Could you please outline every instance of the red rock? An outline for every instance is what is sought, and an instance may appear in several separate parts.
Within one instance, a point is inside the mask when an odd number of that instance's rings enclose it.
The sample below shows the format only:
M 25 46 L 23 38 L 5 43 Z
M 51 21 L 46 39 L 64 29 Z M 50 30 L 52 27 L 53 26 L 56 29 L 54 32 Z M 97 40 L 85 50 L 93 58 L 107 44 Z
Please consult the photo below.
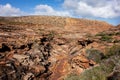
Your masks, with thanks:
M 79 74 L 90 67 L 96 65 L 96 63 L 90 60 L 89 60 L 85 57 L 85 53 L 86 49 L 94 48 L 97 49 L 101 50 L 101 51 L 105 49 L 105 47 L 109 46 L 107 42 L 104 42 L 100 41 L 101 37 L 97 37 L 90 39 L 85 36 L 88 35 L 92 36 L 100 32 L 107 31 L 106 33 L 115 32 L 119 32 L 118 28 L 110 28 L 113 26 L 105 22 L 92 20 L 81 19 L 69 18 L 58 17 L 42 16 L 28 16 L 24 17 L 8 17 L 4 18 L 5 21 L 0 21 L 0 71 L 1 73 L 3 69 L 4 70 L 2 74 L 0 74 L 0 78 L 1 80 L 1 76 L 7 75 L 10 80 L 16 80 L 16 74 L 20 76 L 18 76 L 21 80 L 25 80 L 31 77 L 35 80 L 61 80 L 66 76 L 71 73 L 75 72 L 75 73 Z M 8 45 L 5 45 L 11 50 L 6 50 L 2 45 L 3 43 Z M 8 72 L 7 71 L 13 72 L 14 73 L 10 73 L 14 76 L 10 77 L 10 74 L 6 74 Z M 112 38 L 119 39 L 119 36 L 115 36 Z M 110 46 L 114 44 L 112 42 Z M 89 40 L 91 42 L 88 44 Z M 0 19 L 3 19 L 1 16 Z M 8 65 L 9 63 L 9 66 L 5 66 Z

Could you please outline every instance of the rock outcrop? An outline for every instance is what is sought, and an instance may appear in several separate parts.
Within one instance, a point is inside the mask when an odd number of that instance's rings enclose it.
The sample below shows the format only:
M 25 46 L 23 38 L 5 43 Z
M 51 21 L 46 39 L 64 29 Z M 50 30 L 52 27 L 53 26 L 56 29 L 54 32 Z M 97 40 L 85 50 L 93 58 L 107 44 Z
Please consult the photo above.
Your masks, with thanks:
M 120 29 L 117 27 L 114 28 L 113 26 L 105 22 L 92 20 L 81 19 L 67 18 L 60 17 L 40 16 L 28 16 L 24 17 L 1 17 L 0 20 L 0 80 L 64 80 L 65 77 L 72 73 L 76 74 L 80 74 L 86 70 L 100 64 L 93 60 L 95 59 L 88 58 L 86 50 L 91 50 L 95 49 L 95 51 L 100 50 L 103 54 L 105 51 L 105 49 L 115 44 L 120 44 Z M 115 73 L 109 76 L 111 77 L 109 78 L 114 77 Z M 107 34 L 107 39 L 106 37 Z

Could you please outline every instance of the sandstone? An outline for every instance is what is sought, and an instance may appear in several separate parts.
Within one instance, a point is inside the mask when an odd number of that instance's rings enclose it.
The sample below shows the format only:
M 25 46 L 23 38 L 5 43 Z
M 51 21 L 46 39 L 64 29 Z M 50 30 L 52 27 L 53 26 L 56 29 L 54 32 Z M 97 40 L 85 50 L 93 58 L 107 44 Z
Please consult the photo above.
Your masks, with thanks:
M 120 31 L 119 26 L 114 28 L 113 26 L 105 22 L 101 21 L 83 19 L 67 18 L 62 17 L 38 16 L 25 16 L 23 17 L 7 17 L 5 18 L 3 17 L 5 21 L 0 21 L 0 80 L 30 80 L 62 80 L 67 76 L 72 73 L 74 73 L 78 75 L 85 71 L 85 70 L 93 67 L 100 64 L 98 64 L 92 60 L 88 59 L 86 56 L 86 50 L 89 49 L 96 49 L 101 51 L 102 53 L 108 47 L 109 47 L 115 44 L 119 44 L 120 36 L 119 38 L 119 33 Z M 113 42 L 101 41 L 102 36 L 94 36 L 100 32 L 102 32 L 107 35 L 111 35 L 112 38 L 115 38 L 111 41 Z
M 72 59 L 73 61 L 77 60 L 75 61 L 79 60 L 79 62 L 84 63 L 88 63 L 89 61 L 85 56 L 81 55 L 79 56 L 77 56 Z
M 24 76 L 23 80 L 26 80 L 33 79 L 34 75 L 35 74 L 29 73 L 28 73 Z

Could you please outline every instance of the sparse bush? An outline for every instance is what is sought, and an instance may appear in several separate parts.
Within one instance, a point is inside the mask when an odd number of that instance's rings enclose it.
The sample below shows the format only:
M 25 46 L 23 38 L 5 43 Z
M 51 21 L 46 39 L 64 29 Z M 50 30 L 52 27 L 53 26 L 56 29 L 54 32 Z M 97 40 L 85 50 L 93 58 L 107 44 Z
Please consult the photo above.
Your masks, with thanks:
M 103 36 L 107 35 L 103 32 L 99 33 L 94 36 Z
M 106 73 L 105 75 L 104 70 L 103 72 L 101 66 L 97 66 L 93 68 L 85 71 L 84 73 L 80 75 L 80 80 L 106 80 Z
M 111 33 L 112 34 L 109 34 L 102 32 L 98 34 L 95 35 L 97 36 L 101 36 L 100 40 L 110 42 L 112 41 L 112 35 L 115 35 Z
M 110 48 L 106 49 L 106 55 L 105 55 L 107 58 L 114 55 L 120 55 L 120 45 L 114 45 Z
M 113 56 L 111 57 L 107 59 L 106 59 L 99 64 L 99 65 L 86 70 L 82 73 L 79 75 L 67 75 L 69 76 L 64 79 L 66 80 L 107 80 L 108 76 L 112 73 L 114 72 L 114 68 L 117 66 L 118 68 L 120 65 L 120 63 L 117 62 L 120 62 L 120 56 Z
M 80 80 L 80 79 L 79 75 L 77 75 L 72 73 L 68 75 L 64 80 Z
M 101 61 L 104 57 L 103 53 L 101 51 L 93 49 L 87 49 L 86 52 L 86 56 L 90 59 L 91 59 L 96 62 L 98 63 L 101 62 Z
M 101 40 L 104 41 L 111 42 L 112 41 L 112 37 L 107 35 L 105 35 L 101 37 Z
M 108 33 L 102 32 L 95 35 L 98 36 L 109 36 L 120 35 L 120 32 L 114 32 Z
M 85 70 L 82 74 L 78 75 L 71 75 L 73 74 L 68 75 L 68 77 L 63 80 L 106 80 L 106 73 L 105 75 L 100 66 L 97 66 L 93 68 L 88 70 Z

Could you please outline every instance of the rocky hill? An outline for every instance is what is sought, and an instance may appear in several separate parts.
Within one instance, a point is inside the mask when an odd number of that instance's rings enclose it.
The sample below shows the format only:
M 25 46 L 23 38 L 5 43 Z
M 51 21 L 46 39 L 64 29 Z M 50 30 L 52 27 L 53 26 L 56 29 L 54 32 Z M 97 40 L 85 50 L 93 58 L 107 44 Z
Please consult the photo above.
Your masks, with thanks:
M 22 17 L 0 17 L 0 80 L 112 80 L 119 80 L 120 72 L 120 60 L 120 29 L 119 27 L 115 27 L 105 22 L 101 21 L 83 19 L 79 19 L 64 17 L 57 17 L 43 16 L 24 16 Z
M 73 32 L 77 31 L 75 32 L 88 33 L 95 34 L 99 32 L 101 32 L 110 28 L 112 25 L 109 24 L 105 22 L 101 21 L 94 20 L 80 19 L 73 18 L 63 17 L 56 17 L 52 16 L 54 17 L 48 16 L 26 16 L 22 17 L 10 17 L 4 18 L 4 20 L 8 20 L 9 22 L 24 23 L 34 24 L 39 27 L 45 29 L 54 30 L 58 29 L 64 31 L 75 31 Z

